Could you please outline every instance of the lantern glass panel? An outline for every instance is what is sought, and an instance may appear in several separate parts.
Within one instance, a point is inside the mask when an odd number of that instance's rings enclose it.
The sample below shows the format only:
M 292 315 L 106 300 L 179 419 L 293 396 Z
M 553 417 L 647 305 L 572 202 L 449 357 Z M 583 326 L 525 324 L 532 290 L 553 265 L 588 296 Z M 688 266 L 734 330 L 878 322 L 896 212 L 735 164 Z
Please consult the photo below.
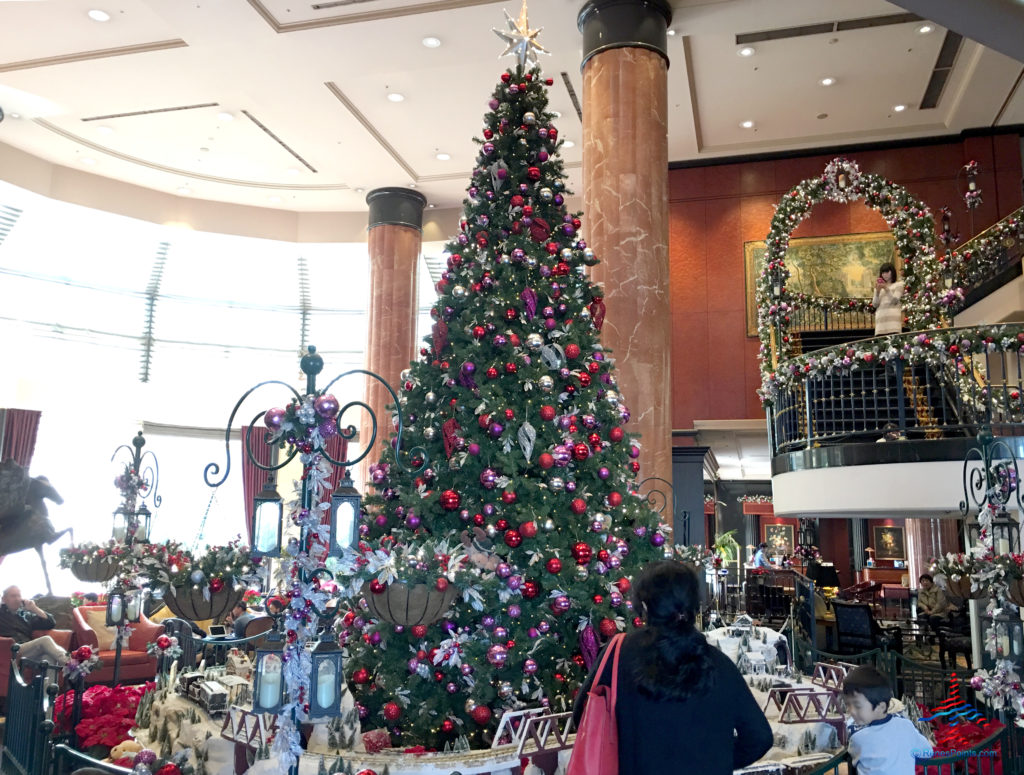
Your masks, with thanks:
M 316 676 L 316 703 L 319 708 L 328 709 L 333 707 L 337 699 L 337 671 L 333 659 L 328 658 L 316 660 L 317 669 Z
M 357 518 L 356 505 L 359 501 L 358 495 L 353 498 L 348 496 L 339 497 L 334 520 L 333 531 L 335 540 L 333 548 L 337 554 L 353 545 L 355 535 L 357 531 Z
M 124 542 L 127 534 L 127 516 L 121 508 L 114 512 L 112 538 L 118 542 Z
M 112 591 L 108 596 L 106 615 L 106 626 L 119 626 L 123 620 L 125 607 L 124 604 L 124 597 L 120 591 Z
M 254 710 L 261 712 L 276 712 L 282 704 L 284 688 L 283 667 L 283 662 L 280 652 L 272 651 L 258 651 L 254 693 Z
M 254 549 L 258 556 L 269 554 L 275 554 L 279 551 L 282 511 L 282 505 L 280 501 L 274 500 L 258 500 L 256 502 L 254 525 Z
M 142 595 L 140 590 L 127 591 L 124 596 L 124 616 L 126 621 L 136 623 L 140 621 L 142 602 Z

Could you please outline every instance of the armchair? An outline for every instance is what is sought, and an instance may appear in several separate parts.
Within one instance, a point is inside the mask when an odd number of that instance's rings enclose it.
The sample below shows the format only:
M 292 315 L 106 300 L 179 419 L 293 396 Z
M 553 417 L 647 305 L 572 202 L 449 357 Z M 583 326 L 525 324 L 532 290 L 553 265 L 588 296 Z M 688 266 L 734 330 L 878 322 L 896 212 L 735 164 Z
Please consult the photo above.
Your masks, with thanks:
M 114 628 L 105 626 L 105 605 L 92 606 L 79 606 L 73 610 L 74 643 L 75 647 L 87 645 L 97 651 L 103 666 L 89 674 L 86 679 L 87 684 L 105 683 L 113 680 L 113 669 L 115 657 Z M 127 646 L 122 647 L 119 680 L 124 683 L 151 680 L 156 676 L 157 660 L 146 652 L 146 645 L 164 633 L 163 625 L 152 622 L 143 615 L 138 623 L 130 625 L 132 629 Z
M 13 638 L 0 637 L 0 700 L 6 700 L 8 692 L 10 673 L 9 667 L 11 659 L 11 649 L 14 643 Z M 33 638 L 48 635 L 60 646 L 66 650 L 71 650 L 73 635 L 72 630 L 60 630 L 33 631 Z
M 884 648 L 899 653 L 903 652 L 902 633 L 898 627 L 888 628 L 880 627 L 874 617 L 871 605 L 866 603 L 848 602 L 833 600 L 832 605 L 836 621 L 837 653 L 844 655 L 853 655 L 879 648 Z

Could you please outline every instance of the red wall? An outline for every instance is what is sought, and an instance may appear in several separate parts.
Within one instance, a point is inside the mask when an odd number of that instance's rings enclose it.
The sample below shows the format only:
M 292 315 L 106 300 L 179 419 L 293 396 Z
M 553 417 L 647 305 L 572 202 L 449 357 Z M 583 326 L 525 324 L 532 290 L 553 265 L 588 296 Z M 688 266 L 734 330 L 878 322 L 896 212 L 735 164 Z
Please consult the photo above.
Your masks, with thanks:
M 673 170 L 669 173 L 671 282 L 673 337 L 673 429 L 692 429 L 694 420 L 764 418 L 755 392 L 760 383 L 757 361 L 758 339 L 746 335 L 743 242 L 765 239 L 776 202 L 795 184 L 822 173 L 832 154 L 798 158 Z M 978 182 L 984 201 L 974 214 L 978 232 L 1021 206 L 1021 153 L 1017 134 L 988 137 L 972 137 L 951 143 L 846 154 L 864 171 L 884 176 L 900 184 L 930 207 L 937 220 L 941 207 L 951 206 L 954 223 L 965 236 L 969 232 L 968 218 L 953 179 L 962 165 L 973 159 L 982 166 Z M 848 206 L 824 202 L 793 232 L 796 237 L 827 236 L 888 230 L 880 215 L 859 202 Z

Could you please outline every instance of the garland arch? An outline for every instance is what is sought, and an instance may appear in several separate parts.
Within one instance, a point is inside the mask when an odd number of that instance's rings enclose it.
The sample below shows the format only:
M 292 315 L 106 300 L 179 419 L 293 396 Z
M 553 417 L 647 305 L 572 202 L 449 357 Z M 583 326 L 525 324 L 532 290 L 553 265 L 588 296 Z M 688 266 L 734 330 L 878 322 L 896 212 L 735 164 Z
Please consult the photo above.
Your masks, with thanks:
M 901 278 L 905 283 L 903 309 L 907 327 L 912 330 L 938 329 L 943 323 L 942 310 L 959 299 L 960 289 L 945 290 L 942 278 L 942 263 L 937 259 L 934 247 L 935 225 L 930 210 L 901 186 L 879 175 L 861 172 L 856 162 L 837 157 L 829 163 L 821 176 L 802 181 L 782 197 L 776 208 L 766 240 L 766 252 L 756 288 L 756 302 L 758 311 L 759 358 L 763 387 L 758 391 L 762 402 L 771 402 L 776 368 L 793 354 L 789 326 L 793 313 L 803 306 L 839 311 L 871 309 L 870 302 L 862 299 L 841 299 L 791 293 L 786 286 L 790 274 L 785 261 L 791 234 L 811 213 L 812 207 L 825 201 L 851 203 L 862 199 L 865 205 L 879 212 L 893 233 L 896 249 L 901 258 Z M 776 284 L 780 287 L 777 295 L 773 290 Z

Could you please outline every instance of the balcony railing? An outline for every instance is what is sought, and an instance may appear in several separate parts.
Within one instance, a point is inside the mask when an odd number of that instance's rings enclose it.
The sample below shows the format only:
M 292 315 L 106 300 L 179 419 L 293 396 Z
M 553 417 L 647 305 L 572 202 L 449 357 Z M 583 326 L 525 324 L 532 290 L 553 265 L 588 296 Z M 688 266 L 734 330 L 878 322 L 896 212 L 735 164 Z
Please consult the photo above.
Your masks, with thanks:
M 866 339 L 810 352 L 781 363 L 764 388 L 773 455 L 819 446 L 885 440 L 950 438 L 976 435 L 981 425 L 990 424 L 996 434 L 1024 435 L 1024 323 L 993 326 L 946 329 Z

